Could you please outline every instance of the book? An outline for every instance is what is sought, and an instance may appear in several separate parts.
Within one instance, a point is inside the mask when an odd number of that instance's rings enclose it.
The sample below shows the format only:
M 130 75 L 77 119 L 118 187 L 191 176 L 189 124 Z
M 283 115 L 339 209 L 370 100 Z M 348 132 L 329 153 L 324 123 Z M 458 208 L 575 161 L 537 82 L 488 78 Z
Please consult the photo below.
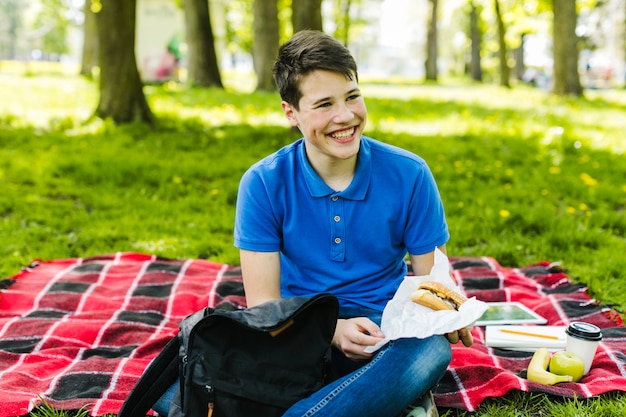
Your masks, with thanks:
M 544 347 L 551 351 L 561 350 L 565 349 L 566 341 L 565 326 L 520 325 L 494 325 L 485 327 L 485 345 L 489 347 L 528 351 L 534 351 L 539 348 Z

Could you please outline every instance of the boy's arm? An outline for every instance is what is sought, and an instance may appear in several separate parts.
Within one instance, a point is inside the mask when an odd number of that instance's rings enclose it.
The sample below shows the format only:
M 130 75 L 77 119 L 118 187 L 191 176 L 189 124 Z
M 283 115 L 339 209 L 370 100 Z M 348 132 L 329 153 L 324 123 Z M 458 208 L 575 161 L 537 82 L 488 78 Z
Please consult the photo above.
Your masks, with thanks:
M 410 254 L 411 265 L 413 272 L 415 276 L 422 276 L 429 275 L 434 264 L 434 258 L 435 250 L 427 253 L 419 255 Z M 446 255 L 446 248 L 445 244 L 438 248 Z
M 244 287 L 246 298 L 247 306 L 251 307 L 273 299 L 281 298 L 280 287 L 280 257 L 279 252 L 258 252 L 254 251 L 240 250 L 240 260 Z
M 279 252 L 260 252 L 240 250 L 240 258 L 247 306 L 251 307 L 273 299 L 280 298 L 280 257 Z M 369 359 L 374 354 L 362 352 L 366 346 L 372 346 L 381 340 L 383 336 L 378 326 L 365 317 L 359 317 L 346 320 L 338 320 L 333 342 L 336 347 L 343 351 L 346 356 L 355 360 Z

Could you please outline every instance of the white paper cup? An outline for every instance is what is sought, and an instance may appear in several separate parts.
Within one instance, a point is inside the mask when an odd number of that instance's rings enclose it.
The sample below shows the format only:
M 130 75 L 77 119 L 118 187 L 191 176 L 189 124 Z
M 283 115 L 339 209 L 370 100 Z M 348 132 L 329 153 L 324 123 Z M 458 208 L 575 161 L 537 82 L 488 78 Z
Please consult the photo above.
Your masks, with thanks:
M 599 343 L 602 338 L 602 334 L 600 328 L 592 324 L 583 322 L 572 322 L 566 329 L 566 351 L 572 352 L 582 359 L 584 366 L 584 374 L 588 373 L 591 367 Z

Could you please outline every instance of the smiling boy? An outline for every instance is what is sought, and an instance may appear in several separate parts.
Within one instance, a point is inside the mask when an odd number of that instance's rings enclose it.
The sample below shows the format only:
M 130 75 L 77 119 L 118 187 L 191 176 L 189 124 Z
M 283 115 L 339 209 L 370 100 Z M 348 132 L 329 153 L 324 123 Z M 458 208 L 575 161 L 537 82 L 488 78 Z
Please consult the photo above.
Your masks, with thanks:
M 333 340 L 333 360 L 340 377 L 314 394 L 291 407 L 284 416 L 396 416 L 429 391 L 441 378 L 451 358 L 449 343 L 442 335 L 424 339 L 410 338 L 392 341 L 374 354 L 364 352 L 365 347 L 376 345 L 384 336 L 379 328 L 382 311 L 407 273 L 405 257 L 409 255 L 415 274 L 428 275 L 434 263 L 434 252 L 437 247 L 444 251 L 449 235 L 442 203 L 433 176 L 423 159 L 407 151 L 363 136 L 368 112 L 358 84 L 357 66 L 350 52 L 332 37 L 316 31 L 303 31 L 297 33 L 281 47 L 274 68 L 274 77 L 282 99 L 282 109 L 289 123 L 300 130 L 303 137 L 253 165 L 243 176 L 239 189 L 235 226 L 235 244 L 240 250 L 242 273 L 248 307 L 276 298 L 330 292 L 340 300 L 340 315 Z M 461 339 L 468 347 L 472 342 L 469 332 L 462 330 L 448 335 L 448 340 L 454 344 Z

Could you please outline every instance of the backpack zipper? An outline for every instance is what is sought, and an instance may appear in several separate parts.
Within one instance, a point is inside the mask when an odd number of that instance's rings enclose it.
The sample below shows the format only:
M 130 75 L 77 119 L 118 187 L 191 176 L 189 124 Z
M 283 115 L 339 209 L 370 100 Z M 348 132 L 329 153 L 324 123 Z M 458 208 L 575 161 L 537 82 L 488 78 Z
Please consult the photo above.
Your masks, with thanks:
M 214 409 L 214 404 L 215 396 L 214 389 L 211 385 L 206 385 L 205 388 L 207 390 L 208 396 L 208 406 L 207 417 L 212 417 Z
M 182 368 L 179 383 L 181 385 L 180 390 L 181 401 L 181 405 L 185 404 L 184 386 L 184 382 L 186 379 L 186 377 L 188 369 L 188 356 L 189 355 L 185 354 L 182 359 Z

